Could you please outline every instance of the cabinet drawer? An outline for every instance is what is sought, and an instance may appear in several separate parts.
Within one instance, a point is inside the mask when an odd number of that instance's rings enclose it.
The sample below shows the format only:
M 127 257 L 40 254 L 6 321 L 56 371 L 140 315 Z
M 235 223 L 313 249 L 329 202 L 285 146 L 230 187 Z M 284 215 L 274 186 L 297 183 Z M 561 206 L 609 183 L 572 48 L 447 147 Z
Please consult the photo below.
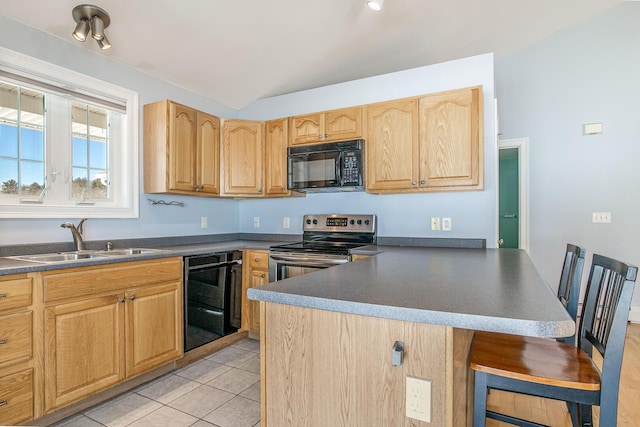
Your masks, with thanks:
M 9 364 L 29 359 L 32 355 L 32 311 L 4 316 L 0 316 L 0 367 Z
M 0 311 L 27 306 L 31 305 L 32 299 L 32 293 L 33 279 L 29 277 L 15 279 L 0 279 Z
M 157 283 L 174 281 L 182 279 L 182 258 L 173 258 L 155 260 L 120 263 L 91 267 L 68 269 L 46 274 L 44 278 L 44 298 L 45 302 L 100 293 L 119 291 L 135 286 L 142 286 Z
M 0 377 L 0 422 L 4 425 L 16 425 L 32 419 L 34 414 L 33 405 L 33 373 L 31 368 L 23 371 Z
M 251 268 L 260 269 L 268 269 L 268 251 L 248 251 L 247 254 L 249 264 Z

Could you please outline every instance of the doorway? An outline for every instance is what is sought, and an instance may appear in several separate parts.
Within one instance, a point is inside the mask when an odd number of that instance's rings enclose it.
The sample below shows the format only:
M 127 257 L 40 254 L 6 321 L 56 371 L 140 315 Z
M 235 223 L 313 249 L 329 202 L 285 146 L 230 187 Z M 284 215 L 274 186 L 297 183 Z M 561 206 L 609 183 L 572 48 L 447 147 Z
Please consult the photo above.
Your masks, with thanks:
M 522 137 L 521 139 L 499 140 L 499 147 L 498 177 L 499 181 L 498 202 L 498 228 L 499 232 L 498 243 L 498 248 L 520 248 L 528 251 L 528 139 Z

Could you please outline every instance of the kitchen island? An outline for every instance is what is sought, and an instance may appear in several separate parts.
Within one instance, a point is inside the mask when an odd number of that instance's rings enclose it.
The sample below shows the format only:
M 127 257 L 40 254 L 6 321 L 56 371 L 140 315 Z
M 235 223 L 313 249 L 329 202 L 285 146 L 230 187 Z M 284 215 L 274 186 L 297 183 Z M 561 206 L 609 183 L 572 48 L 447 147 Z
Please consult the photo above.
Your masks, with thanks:
M 469 373 L 467 360 L 474 329 L 543 337 L 559 337 L 573 335 L 576 326 L 556 297 L 554 292 L 539 276 L 525 251 L 504 249 L 379 248 L 382 252 L 370 258 L 251 289 L 248 298 L 261 301 L 262 425 L 271 426 L 467 426 L 471 419 L 472 379 Z M 408 418 L 405 412 L 406 379 L 408 375 L 429 381 L 430 397 L 425 405 L 415 408 L 427 422 Z M 399 366 L 392 366 L 392 347 L 396 341 L 404 343 L 404 362 Z

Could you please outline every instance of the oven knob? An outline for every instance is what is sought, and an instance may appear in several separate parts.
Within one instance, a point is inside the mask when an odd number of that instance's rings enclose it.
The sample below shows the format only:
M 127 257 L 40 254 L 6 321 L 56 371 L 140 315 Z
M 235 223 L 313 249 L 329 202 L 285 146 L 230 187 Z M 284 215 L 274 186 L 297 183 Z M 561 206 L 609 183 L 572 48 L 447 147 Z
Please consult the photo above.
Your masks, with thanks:
M 351 226 L 352 224 L 353 226 L 355 222 L 352 218 L 350 221 Z
M 364 224 L 365 222 L 365 225 L 369 225 L 370 224 L 370 220 L 365 220 Z
M 318 224 L 318 220 L 317 219 L 313 219 L 313 223 L 314 225 Z
M 307 219 L 306 222 L 309 226 L 311 224 L 311 220 L 309 219 Z
M 362 224 L 362 220 L 358 219 L 360 220 L 357 220 L 357 224 L 360 225 Z

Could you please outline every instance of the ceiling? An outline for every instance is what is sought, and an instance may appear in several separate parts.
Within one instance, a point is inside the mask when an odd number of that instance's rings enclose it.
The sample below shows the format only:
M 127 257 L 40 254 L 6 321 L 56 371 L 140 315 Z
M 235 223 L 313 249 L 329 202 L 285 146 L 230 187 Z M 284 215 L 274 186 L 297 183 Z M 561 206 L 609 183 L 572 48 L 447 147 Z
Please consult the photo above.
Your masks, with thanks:
M 70 12 L 79 0 L 1 0 L 0 14 L 122 63 L 233 108 L 240 109 L 258 99 L 401 70 L 492 52 L 499 58 L 608 9 L 623 0 L 386 0 L 383 12 L 374 12 L 367 8 L 364 0 L 131 0 L 95 0 L 94 4 L 110 13 L 111 24 L 105 31 L 113 46 L 109 51 L 100 51 L 92 39 L 82 44 L 71 37 L 75 23 Z

